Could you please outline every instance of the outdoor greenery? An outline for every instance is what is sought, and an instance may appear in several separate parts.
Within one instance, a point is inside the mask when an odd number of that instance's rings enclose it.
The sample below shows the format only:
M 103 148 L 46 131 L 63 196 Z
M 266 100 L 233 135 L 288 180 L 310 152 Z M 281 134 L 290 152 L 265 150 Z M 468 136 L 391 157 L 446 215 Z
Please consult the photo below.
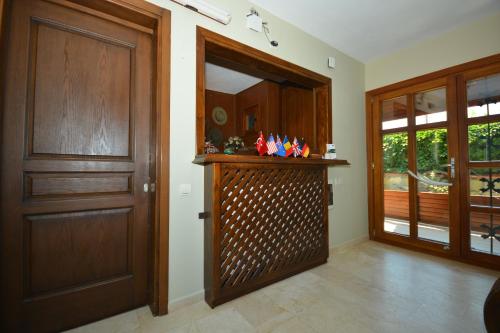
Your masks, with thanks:
M 476 125 L 469 125 L 469 158 L 473 161 L 496 160 L 500 160 L 500 122 L 495 123 Z
M 418 170 L 423 173 L 432 170 L 446 170 L 441 166 L 448 163 L 448 156 L 447 133 L 446 129 L 418 130 L 416 136 Z M 469 125 L 469 152 L 470 160 L 477 161 L 500 160 L 500 122 L 495 123 L 475 125 Z M 401 173 L 405 173 L 408 168 L 408 133 L 397 133 L 384 135 L 383 140 L 384 164 L 384 172 Z
M 417 130 L 416 136 L 417 168 L 419 172 L 432 179 L 440 181 L 447 181 L 448 147 L 446 129 Z M 407 191 L 407 177 L 406 172 L 408 168 L 408 134 L 403 132 L 384 135 L 383 141 L 385 184 L 386 189 L 390 189 Z M 500 122 L 488 124 L 470 125 L 468 133 L 469 147 L 469 159 L 475 161 L 500 160 Z M 481 168 L 471 169 L 470 183 L 471 194 L 482 195 L 479 189 L 485 186 L 479 178 L 491 176 L 489 172 L 498 173 L 497 169 Z M 436 193 L 447 193 L 447 187 L 426 185 L 419 182 L 419 191 L 428 191 Z

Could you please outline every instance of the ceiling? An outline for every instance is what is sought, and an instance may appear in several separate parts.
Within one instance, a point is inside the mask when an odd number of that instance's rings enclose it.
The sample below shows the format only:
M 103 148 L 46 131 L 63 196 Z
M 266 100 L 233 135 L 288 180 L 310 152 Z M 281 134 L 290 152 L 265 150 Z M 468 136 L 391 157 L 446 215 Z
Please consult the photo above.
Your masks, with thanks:
M 206 89 L 231 94 L 236 94 L 262 81 L 262 79 L 258 78 L 229 69 L 215 65 L 210 63 L 206 63 L 205 68 L 205 73 Z
M 500 0 L 323 0 L 250 0 L 251 2 L 320 39 L 343 52 L 365 63 L 425 39 L 447 31 L 471 21 L 478 19 L 500 9 Z M 276 34 L 275 38 L 280 39 Z

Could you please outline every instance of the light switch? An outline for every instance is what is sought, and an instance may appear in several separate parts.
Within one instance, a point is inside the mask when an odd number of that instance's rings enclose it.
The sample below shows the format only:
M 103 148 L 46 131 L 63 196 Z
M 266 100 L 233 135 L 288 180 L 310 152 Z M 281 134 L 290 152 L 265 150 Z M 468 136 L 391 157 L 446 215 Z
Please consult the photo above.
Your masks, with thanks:
M 187 195 L 191 193 L 191 184 L 180 184 L 179 189 L 181 195 Z
M 328 57 L 328 67 L 334 69 L 335 69 L 336 65 L 336 59 L 333 57 Z

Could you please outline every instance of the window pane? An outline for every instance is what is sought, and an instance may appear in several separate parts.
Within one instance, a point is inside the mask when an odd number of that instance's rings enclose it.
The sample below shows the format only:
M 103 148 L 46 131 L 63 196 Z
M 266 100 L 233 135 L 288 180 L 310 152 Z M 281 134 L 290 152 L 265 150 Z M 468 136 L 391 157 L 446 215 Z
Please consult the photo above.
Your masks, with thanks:
M 408 180 L 407 170 L 408 168 L 408 133 L 394 133 L 394 134 L 383 135 L 384 180 L 384 203 L 385 217 L 384 230 L 387 232 L 409 235 L 409 203 Z
M 500 160 L 500 122 L 493 123 L 469 125 L 468 129 L 469 151 L 469 161 L 485 161 Z
M 382 130 L 388 129 L 399 128 L 408 126 L 407 113 L 407 100 L 406 96 L 403 96 L 388 100 L 382 101 Z
M 473 205 L 479 206 L 500 207 L 500 168 L 475 168 L 470 170 L 469 182 L 470 200 L 470 204 Z
M 416 125 L 440 122 L 447 120 L 446 103 L 446 88 L 440 88 L 432 90 L 415 94 L 414 99 L 415 117 Z
M 493 75 L 474 80 L 468 81 L 467 84 L 468 117 L 471 118 L 496 114 L 500 114 L 500 74 Z
M 444 243 L 449 243 L 449 199 L 448 187 L 429 185 L 419 181 L 418 183 L 417 202 L 417 213 L 418 237 Z M 417 169 L 420 174 L 432 180 L 442 182 L 448 182 L 448 154 L 447 133 L 447 129 L 433 129 L 417 131 L 416 135 L 417 161 Z
M 500 255 L 500 215 L 496 214 L 472 212 L 470 214 L 470 222 L 471 230 L 470 234 L 471 240 L 471 250 L 496 255 Z

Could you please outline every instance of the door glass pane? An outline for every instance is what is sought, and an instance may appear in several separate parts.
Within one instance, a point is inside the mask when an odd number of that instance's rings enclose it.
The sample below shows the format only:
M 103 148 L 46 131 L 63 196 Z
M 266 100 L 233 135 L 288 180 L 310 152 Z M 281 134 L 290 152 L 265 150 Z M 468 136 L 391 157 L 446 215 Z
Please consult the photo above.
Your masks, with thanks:
M 471 237 L 471 250 L 496 255 L 500 255 L 500 215 L 498 214 L 472 212 L 470 213 Z
M 449 243 L 449 198 L 448 187 L 431 185 L 418 181 L 417 206 L 418 237 L 431 240 L 445 243 Z M 448 182 L 448 154 L 447 129 L 431 129 L 418 131 L 416 133 L 417 171 L 423 176 L 433 181 Z
M 500 74 L 496 74 L 467 82 L 467 95 L 468 107 L 467 112 L 469 118 L 498 114 L 500 114 Z
M 408 125 L 407 114 L 407 100 L 406 96 L 403 96 L 388 100 L 382 101 L 382 130 L 397 128 L 405 127 Z
M 479 206 L 500 207 L 500 168 L 475 168 L 470 170 L 469 182 L 470 200 L 470 204 L 473 205 Z
M 446 88 L 440 88 L 432 90 L 415 94 L 414 99 L 415 117 L 416 125 L 426 124 L 447 121 L 446 102 Z
M 469 125 L 468 128 L 469 154 L 469 161 L 485 161 L 500 160 L 500 122 L 494 122 L 492 123 Z
M 385 213 L 384 228 L 386 232 L 409 235 L 409 203 L 408 180 L 407 170 L 408 168 L 408 134 L 404 132 L 383 135 L 384 190 L 384 209 Z

